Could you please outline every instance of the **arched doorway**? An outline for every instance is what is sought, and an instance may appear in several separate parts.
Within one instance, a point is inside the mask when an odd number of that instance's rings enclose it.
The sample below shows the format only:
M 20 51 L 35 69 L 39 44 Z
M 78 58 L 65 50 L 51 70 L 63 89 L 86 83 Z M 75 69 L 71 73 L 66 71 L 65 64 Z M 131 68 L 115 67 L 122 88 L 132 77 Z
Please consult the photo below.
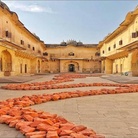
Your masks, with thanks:
M 70 72 L 74 72 L 75 71 L 75 67 L 74 64 L 69 64 L 68 67 L 68 71 Z
M 40 73 L 40 60 L 38 60 L 38 73 Z
M 12 69 L 12 57 L 10 53 L 6 50 L 5 49 L 2 53 L 2 54 L 1 58 L 2 56 L 1 60 L 3 61 L 1 61 L 2 67 L 1 65 L 2 68 L 1 69 L 4 73 L 5 76 L 10 76 Z
M 80 67 L 79 69 L 79 63 L 75 61 L 68 61 L 64 63 L 63 68 L 61 71 L 62 72 L 79 72 Z
M 138 76 L 138 50 L 135 50 L 132 55 L 131 65 L 132 73 L 133 76 Z

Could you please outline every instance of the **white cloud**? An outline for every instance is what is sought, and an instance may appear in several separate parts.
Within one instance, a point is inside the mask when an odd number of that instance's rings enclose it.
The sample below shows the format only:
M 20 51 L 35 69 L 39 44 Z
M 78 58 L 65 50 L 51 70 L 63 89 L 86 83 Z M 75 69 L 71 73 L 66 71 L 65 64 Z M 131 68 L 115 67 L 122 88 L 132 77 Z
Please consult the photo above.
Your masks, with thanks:
M 39 13 L 43 12 L 50 13 L 57 13 L 55 12 L 50 8 L 48 6 L 47 8 L 42 6 L 40 6 L 36 4 L 32 4 L 28 5 L 23 3 L 20 3 L 16 1 L 17 2 L 11 1 L 13 2 L 6 1 L 5 3 L 7 4 L 10 9 L 17 10 L 15 9 L 28 12 L 33 12 L 37 13 L 35 12 Z

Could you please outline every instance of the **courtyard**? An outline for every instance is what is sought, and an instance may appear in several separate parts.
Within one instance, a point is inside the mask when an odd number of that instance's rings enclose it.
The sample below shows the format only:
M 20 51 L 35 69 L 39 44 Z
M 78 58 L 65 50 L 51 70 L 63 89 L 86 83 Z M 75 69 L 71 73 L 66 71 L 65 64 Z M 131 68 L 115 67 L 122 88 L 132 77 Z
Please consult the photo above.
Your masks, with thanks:
M 30 107 L 38 111 L 42 111 L 49 112 L 53 114 L 56 114 L 65 118 L 69 121 L 77 125 L 83 125 L 94 130 L 98 134 L 105 136 L 107 138 L 137 138 L 138 134 L 138 126 L 136 122 L 138 122 L 138 107 L 137 109 L 138 103 L 138 98 L 137 100 L 138 93 L 124 93 L 120 94 L 113 94 L 99 95 L 79 97 L 47 102 L 40 104 L 34 105 Z M 102 86 L 91 86 L 87 87 L 81 87 L 56 89 L 38 90 L 10 90 L 0 89 L 0 100 L 2 101 L 11 98 L 21 97 L 26 95 L 29 96 L 37 94 L 49 94 L 63 92 L 70 92 L 78 90 L 82 91 L 95 90 L 105 89 L 106 88 L 113 89 L 116 87 Z M 85 78 L 74 78 L 74 81 L 70 81 L 61 83 L 61 84 L 65 84 L 88 83 L 108 83 L 115 84 L 115 82 L 105 79 L 107 77 L 87 77 Z M 9 126 L 4 124 L 0 124 L 0 137 L 11 138 L 25 137 L 18 131 L 14 128 L 10 128 Z M 56 75 L 52 74 L 44 75 L 36 76 L 34 80 L 28 79 L 30 77 L 24 77 L 24 83 L 26 78 L 27 83 L 50 81 Z M 0 83 L 0 87 L 8 84 L 6 83 Z M 118 81 L 121 80 L 118 76 Z

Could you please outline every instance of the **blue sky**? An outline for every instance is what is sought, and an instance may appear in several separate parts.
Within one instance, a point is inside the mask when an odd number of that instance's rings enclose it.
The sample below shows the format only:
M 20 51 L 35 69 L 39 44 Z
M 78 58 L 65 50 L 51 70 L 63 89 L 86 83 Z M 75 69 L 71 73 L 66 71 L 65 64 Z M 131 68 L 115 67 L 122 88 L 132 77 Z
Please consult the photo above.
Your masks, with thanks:
M 64 40 L 65 41 L 72 39 L 77 41 L 81 41 L 85 44 L 92 44 L 97 43 L 110 33 L 114 31 L 125 18 L 126 14 L 130 11 L 133 11 L 136 7 L 138 5 L 138 1 L 130 0 L 123 0 L 125 1 L 117 0 L 116 1 L 110 0 L 105 1 L 103 0 L 90 0 L 92 1 L 88 0 L 87 1 L 83 0 L 76 0 L 67 1 L 61 0 L 62 1 L 57 1 L 35 0 L 30 0 L 22 1 L 24 0 L 17 1 L 7 0 L 3 0 L 9 7 L 11 11 L 13 11 L 17 13 L 21 22 L 32 32 L 39 36 L 41 40 L 42 40 L 46 43 L 51 44 L 58 44 Z

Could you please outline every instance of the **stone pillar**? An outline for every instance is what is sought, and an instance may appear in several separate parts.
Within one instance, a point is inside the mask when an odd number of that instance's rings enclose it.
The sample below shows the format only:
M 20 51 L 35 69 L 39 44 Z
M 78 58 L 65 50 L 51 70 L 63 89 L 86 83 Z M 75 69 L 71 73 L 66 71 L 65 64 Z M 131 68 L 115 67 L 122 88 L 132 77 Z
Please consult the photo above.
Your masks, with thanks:
M 105 60 L 102 60 L 101 63 L 101 73 L 105 73 Z
M 105 61 L 105 73 L 108 74 L 112 74 L 113 62 L 111 59 L 106 58 Z
M 2 58 L 0 56 L 0 72 L 2 71 L 2 67 L 1 69 L 2 65 Z
M 128 71 L 131 72 L 132 72 L 132 64 L 131 66 L 132 62 L 132 52 L 128 54 Z

